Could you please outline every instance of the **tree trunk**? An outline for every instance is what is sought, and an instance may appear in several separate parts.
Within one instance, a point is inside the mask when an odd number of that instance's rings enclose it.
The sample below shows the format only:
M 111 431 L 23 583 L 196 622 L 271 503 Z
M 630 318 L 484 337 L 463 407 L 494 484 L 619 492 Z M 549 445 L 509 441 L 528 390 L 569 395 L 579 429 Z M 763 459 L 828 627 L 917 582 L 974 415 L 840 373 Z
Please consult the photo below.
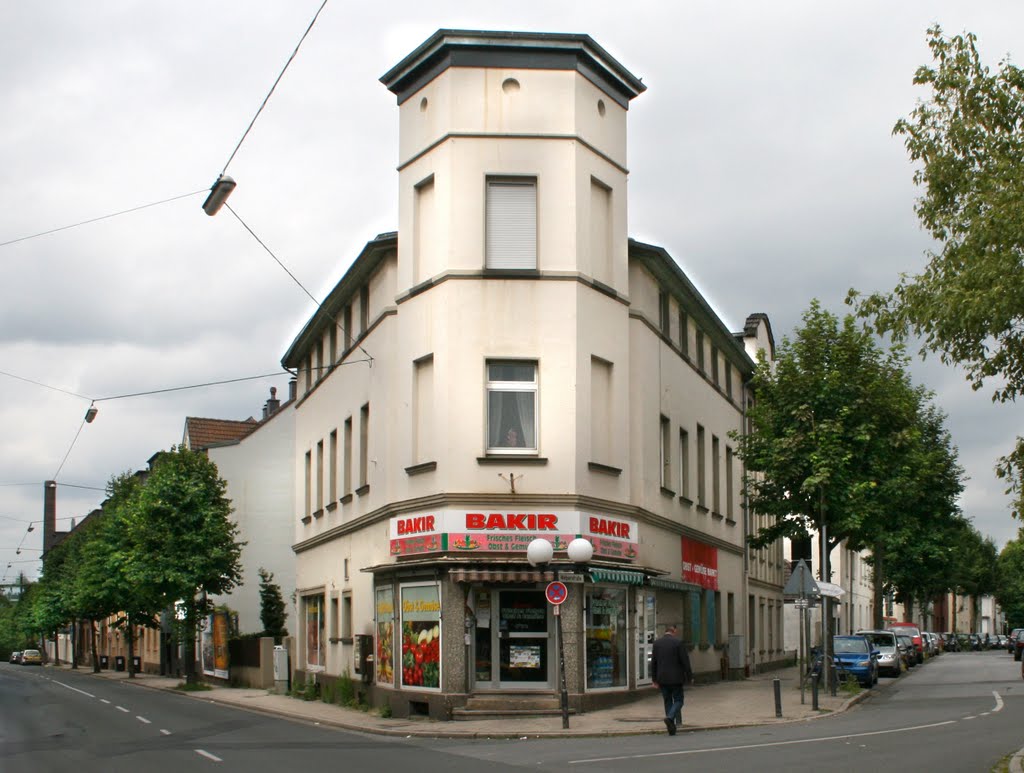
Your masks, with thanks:
M 127 618 L 127 634 L 128 656 L 128 661 L 126 665 L 129 679 L 135 679 L 134 658 L 134 626 L 130 614 Z
M 93 672 L 98 674 L 100 671 L 100 663 L 98 655 L 98 649 L 96 625 L 95 621 L 90 619 L 89 623 L 90 631 Z
M 905 622 L 913 622 L 914 616 L 914 600 L 912 596 L 907 596 L 904 602 L 905 610 Z
M 60 665 L 59 648 L 59 632 L 56 628 L 54 631 L 54 665 L 58 666 Z
M 876 543 L 873 549 L 874 556 L 873 577 L 873 627 L 877 630 L 882 630 L 884 627 L 884 594 L 883 590 L 884 580 L 884 551 L 881 544 Z
M 187 604 L 185 618 L 184 644 L 185 652 L 185 664 L 186 684 L 191 685 L 198 684 L 199 680 L 195 669 L 196 659 L 196 644 L 197 622 L 195 605 L 194 602 Z
M 72 620 L 71 633 L 71 656 L 72 658 L 71 667 L 74 671 L 78 669 L 78 653 L 77 649 L 78 641 L 78 620 L 76 618 Z

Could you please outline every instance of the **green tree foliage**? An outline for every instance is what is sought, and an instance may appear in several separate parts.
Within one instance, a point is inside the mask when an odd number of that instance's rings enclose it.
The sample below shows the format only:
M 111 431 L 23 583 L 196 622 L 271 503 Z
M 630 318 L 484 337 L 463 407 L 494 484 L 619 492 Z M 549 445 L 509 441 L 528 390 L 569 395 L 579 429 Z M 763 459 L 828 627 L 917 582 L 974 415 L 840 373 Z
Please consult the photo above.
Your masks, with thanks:
M 287 635 L 285 624 L 287 616 L 285 603 L 283 599 L 280 586 L 274 582 L 274 575 L 261 567 L 258 571 L 260 581 L 259 590 L 261 609 L 260 614 L 264 636 L 282 637 Z
M 227 485 L 218 475 L 216 466 L 204 454 L 181 447 L 176 447 L 158 457 L 131 508 L 127 532 L 134 551 L 127 558 L 126 574 L 133 585 L 164 600 L 166 607 L 178 602 L 183 613 L 182 635 L 186 650 L 185 664 L 188 683 L 195 683 L 195 638 L 200 619 L 213 608 L 208 596 L 229 592 L 241 580 L 240 559 L 242 544 L 237 541 L 237 526 L 230 520 L 231 506 L 225 495 Z
M 921 354 L 938 353 L 942 361 L 963 366 L 974 389 L 995 378 L 994 400 L 1013 400 L 1024 391 L 1024 166 L 1024 72 L 1004 59 L 994 73 L 982 63 L 973 34 L 946 38 L 937 25 L 927 31 L 934 64 L 919 67 L 913 81 L 932 92 L 907 118 L 898 121 L 893 132 L 903 137 L 911 159 L 918 164 L 913 179 L 924 190 L 915 208 L 920 221 L 942 248 L 929 253 L 929 262 L 921 274 L 903 277 L 893 291 L 861 297 L 852 289 L 848 299 L 879 333 L 889 333 L 898 341 L 914 336 L 921 340 Z M 1008 480 L 1008 493 L 1016 495 L 1016 515 L 1023 512 L 1024 439 L 1018 438 L 1015 451 L 998 462 L 997 473 Z
M 1018 539 L 1007 542 L 998 557 L 998 584 L 995 596 L 998 603 L 1003 610 L 1010 627 L 1024 627 L 1024 540 L 1019 532 Z

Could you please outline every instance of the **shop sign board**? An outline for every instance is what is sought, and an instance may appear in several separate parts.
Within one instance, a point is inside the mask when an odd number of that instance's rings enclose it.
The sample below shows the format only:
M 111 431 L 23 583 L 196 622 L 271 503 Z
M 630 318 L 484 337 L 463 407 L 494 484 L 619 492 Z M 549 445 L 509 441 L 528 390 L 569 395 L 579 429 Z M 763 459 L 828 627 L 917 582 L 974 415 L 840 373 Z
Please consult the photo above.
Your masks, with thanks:
M 682 581 L 710 590 L 718 590 L 718 548 L 688 537 L 682 537 Z
M 635 520 L 579 511 L 494 512 L 481 510 L 444 510 L 391 517 L 389 525 L 390 551 L 392 555 L 401 556 L 445 552 L 505 553 L 509 552 L 524 553 L 533 539 L 542 538 L 551 541 L 556 553 L 565 551 L 573 538 L 584 537 L 593 544 L 595 556 L 633 561 L 638 557 L 638 528 Z

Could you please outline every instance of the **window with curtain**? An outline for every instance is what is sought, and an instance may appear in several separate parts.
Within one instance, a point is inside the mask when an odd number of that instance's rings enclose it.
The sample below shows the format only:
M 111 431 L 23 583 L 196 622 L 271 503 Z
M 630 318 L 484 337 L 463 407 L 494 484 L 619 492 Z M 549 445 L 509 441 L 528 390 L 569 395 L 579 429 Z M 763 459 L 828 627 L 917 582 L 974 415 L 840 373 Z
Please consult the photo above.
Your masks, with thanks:
M 536 197 L 536 180 L 522 178 L 518 179 L 492 179 L 487 181 L 486 200 L 486 267 L 493 269 L 537 269 L 536 248 L 537 216 Z
M 537 368 L 535 362 L 510 360 L 506 361 L 488 361 L 487 369 L 487 450 L 513 453 L 518 452 L 532 453 L 537 451 Z

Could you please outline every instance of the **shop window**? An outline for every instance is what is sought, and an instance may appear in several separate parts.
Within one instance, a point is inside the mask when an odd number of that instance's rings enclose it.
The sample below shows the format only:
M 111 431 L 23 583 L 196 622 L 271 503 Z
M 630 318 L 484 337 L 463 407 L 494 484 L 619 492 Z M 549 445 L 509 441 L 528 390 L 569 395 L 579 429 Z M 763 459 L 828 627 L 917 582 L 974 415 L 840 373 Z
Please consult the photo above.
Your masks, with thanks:
M 538 391 L 536 362 L 507 360 L 509 361 L 488 361 L 487 366 L 487 450 L 506 453 L 527 452 L 537 452 L 537 401 Z
M 324 630 L 325 626 L 324 613 L 324 595 L 308 596 L 304 598 L 305 659 L 307 670 L 312 671 L 322 671 L 325 663 L 324 652 Z
M 393 587 L 387 586 L 377 588 L 375 594 L 376 632 L 375 655 L 374 662 L 376 674 L 376 680 L 377 684 L 394 685 L 394 626 L 395 620 Z
M 585 619 L 586 629 L 586 677 L 588 689 L 622 687 L 627 684 L 627 658 L 629 645 L 627 637 L 626 620 L 627 593 L 624 589 L 598 588 L 587 590 Z
M 401 628 L 402 634 L 401 657 L 401 686 L 412 688 L 439 689 L 441 684 L 441 628 L 439 586 L 435 583 L 406 585 L 401 587 Z
M 486 194 L 486 267 L 490 269 L 537 269 L 536 249 L 537 213 L 536 200 L 537 196 L 535 179 L 515 180 L 488 180 Z

